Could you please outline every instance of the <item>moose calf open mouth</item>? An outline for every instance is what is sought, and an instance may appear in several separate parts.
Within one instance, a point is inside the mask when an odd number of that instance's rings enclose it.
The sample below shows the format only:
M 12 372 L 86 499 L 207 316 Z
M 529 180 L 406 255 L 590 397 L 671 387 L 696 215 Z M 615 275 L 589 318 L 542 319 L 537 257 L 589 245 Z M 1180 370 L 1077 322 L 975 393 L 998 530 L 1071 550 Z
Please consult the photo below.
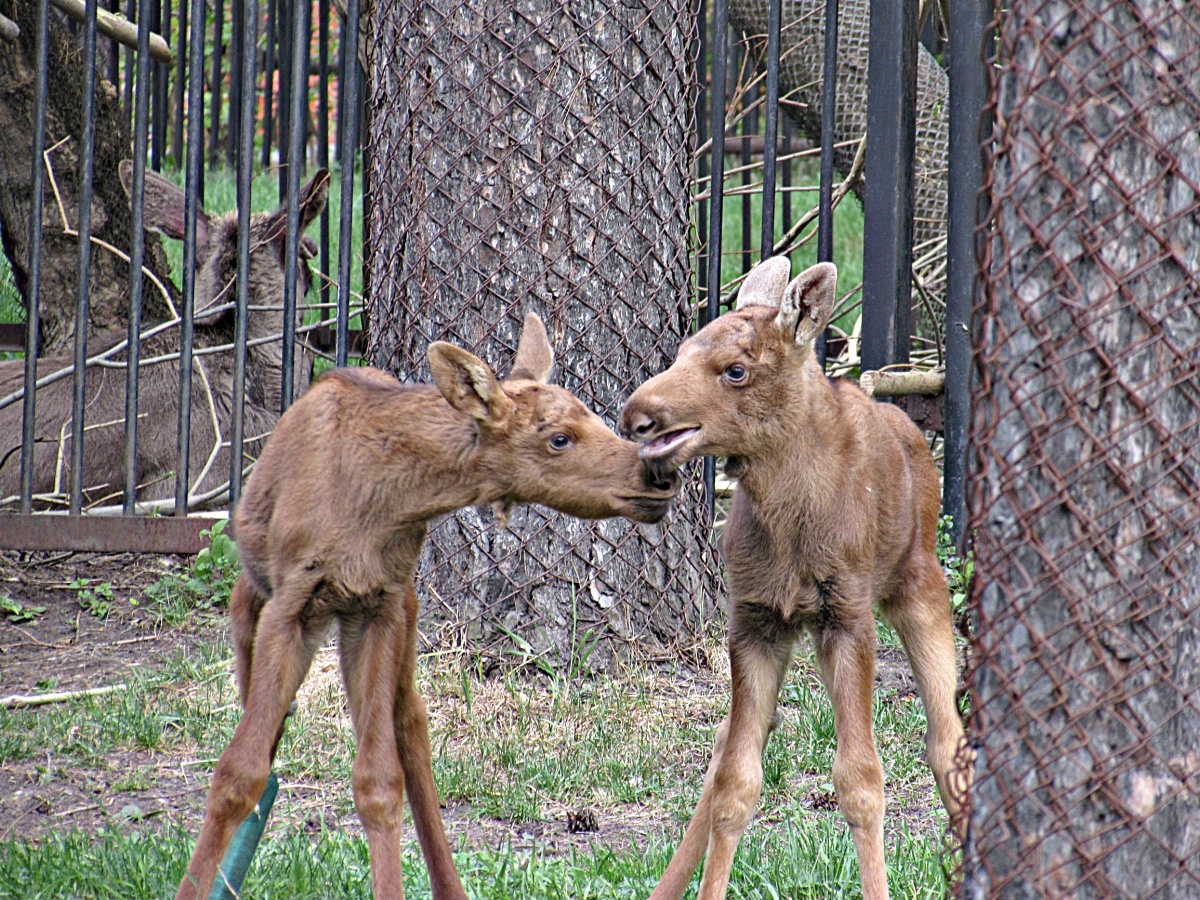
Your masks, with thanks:
M 639 451 L 639 457 L 646 461 L 659 460 L 665 460 L 690 439 L 702 430 L 698 427 L 688 427 L 671 431 L 657 436 L 645 443 Z

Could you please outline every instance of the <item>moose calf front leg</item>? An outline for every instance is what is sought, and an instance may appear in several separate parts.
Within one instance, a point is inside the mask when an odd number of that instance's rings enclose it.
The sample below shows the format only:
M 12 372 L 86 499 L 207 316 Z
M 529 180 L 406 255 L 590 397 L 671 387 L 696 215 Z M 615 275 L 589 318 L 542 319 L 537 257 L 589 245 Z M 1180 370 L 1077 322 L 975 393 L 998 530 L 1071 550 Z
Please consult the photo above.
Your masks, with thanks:
M 730 618 L 730 653 L 732 684 L 732 702 L 729 716 L 722 724 L 700 801 L 683 840 L 651 900 L 674 900 L 681 897 L 707 843 L 705 868 L 698 900 L 715 900 L 724 896 L 737 845 L 758 804 L 762 781 L 761 755 L 772 726 L 779 690 L 791 656 L 791 638 L 770 642 L 739 626 L 744 611 L 735 606 Z
M 873 735 L 872 706 L 876 638 L 873 618 L 869 609 L 862 621 L 849 626 L 841 625 L 818 631 L 814 636 L 819 671 L 833 702 L 837 745 L 832 775 L 839 808 L 850 826 L 859 863 L 864 900 L 887 900 L 888 892 L 884 854 L 882 825 L 884 805 L 883 774 Z

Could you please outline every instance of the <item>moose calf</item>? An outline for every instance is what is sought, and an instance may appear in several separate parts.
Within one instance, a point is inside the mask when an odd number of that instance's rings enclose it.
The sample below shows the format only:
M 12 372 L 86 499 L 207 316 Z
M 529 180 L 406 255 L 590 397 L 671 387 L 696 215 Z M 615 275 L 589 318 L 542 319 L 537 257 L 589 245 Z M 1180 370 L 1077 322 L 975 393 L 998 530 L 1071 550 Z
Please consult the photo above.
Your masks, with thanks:
M 927 758 L 956 829 L 964 826 L 959 792 L 950 781 L 963 730 L 955 704 L 956 662 L 947 585 L 935 552 L 939 502 L 938 476 L 929 450 L 915 425 L 896 407 L 873 402 L 852 383 L 827 381 L 814 356 L 813 341 L 826 328 L 835 300 L 836 267 L 821 263 L 791 280 L 788 259 L 776 257 L 753 269 L 741 289 L 738 306 L 682 344 L 672 367 L 638 387 L 621 413 L 620 430 L 642 442 L 642 458 L 668 472 L 701 455 L 727 455 L 729 473 L 739 479 L 721 545 L 730 588 L 729 645 L 732 679 L 732 709 L 719 729 L 698 807 L 652 899 L 680 898 L 700 860 L 707 854 L 699 898 L 723 898 L 736 846 L 758 802 L 762 781 L 761 755 L 774 719 L 778 695 L 799 633 L 811 633 L 820 673 L 834 704 L 837 749 L 832 773 L 838 802 L 853 834 L 866 900 L 887 898 L 882 832 L 883 776 L 871 726 L 876 640 L 873 607 L 877 604 L 902 639 L 928 716 Z
M 345 369 L 328 372 L 281 419 L 248 481 L 233 522 L 244 570 L 230 599 L 236 670 L 243 716 L 215 769 L 202 832 L 176 898 L 207 897 L 224 851 L 265 787 L 285 714 L 330 624 L 338 624 L 341 664 L 357 741 L 353 778 L 354 799 L 367 836 L 376 900 L 403 897 L 400 864 L 401 809 L 405 788 L 436 900 L 465 900 L 443 828 L 432 770 L 426 711 L 414 685 L 418 607 L 412 577 L 429 520 L 468 505 L 540 503 L 585 519 L 619 516 L 652 523 L 663 517 L 678 486 L 673 475 L 651 480 L 634 443 L 622 440 L 570 393 L 546 383 L 554 358 L 541 321 L 527 315 L 510 380 L 499 382 L 486 364 L 461 348 L 438 342 L 428 348 L 435 386 L 407 386 L 377 369 Z

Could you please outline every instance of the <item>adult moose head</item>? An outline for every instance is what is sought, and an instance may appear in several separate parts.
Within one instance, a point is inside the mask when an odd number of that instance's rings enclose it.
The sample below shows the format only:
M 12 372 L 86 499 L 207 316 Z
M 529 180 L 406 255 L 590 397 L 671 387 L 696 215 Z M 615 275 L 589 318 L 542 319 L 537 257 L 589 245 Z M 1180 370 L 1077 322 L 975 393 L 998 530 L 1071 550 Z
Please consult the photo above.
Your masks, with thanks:
M 741 288 L 738 306 L 683 343 L 671 368 L 639 386 L 620 415 L 620 431 L 641 441 L 644 460 L 667 472 L 700 455 L 724 455 L 738 482 L 722 541 L 730 594 L 729 641 L 733 693 L 731 711 L 718 730 L 714 753 L 695 814 L 652 899 L 678 900 L 707 850 L 700 899 L 724 897 L 735 848 L 758 803 L 762 781 L 761 755 L 772 726 L 779 692 L 799 634 L 810 633 L 821 675 L 833 701 L 837 748 L 832 775 L 840 808 L 851 827 L 866 900 L 888 897 L 883 851 L 883 773 L 875 745 L 871 716 L 876 642 L 873 608 L 877 605 L 903 641 L 928 718 L 927 756 L 942 798 L 961 837 L 965 822 L 953 764 L 964 734 L 955 704 L 956 666 L 948 588 L 935 551 L 940 492 L 937 472 L 928 447 L 914 424 L 894 406 L 876 403 L 848 381 L 829 382 L 816 361 L 812 343 L 829 322 L 836 295 L 836 268 L 827 262 L 806 270 L 789 283 L 790 264 L 778 256 L 753 269 Z
M 418 605 L 412 577 L 429 521 L 467 505 L 541 503 L 587 519 L 622 515 L 646 523 L 661 519 L 678 487 L 674 476 L 652 479 L 639 458 L 637 445 L 621 439 L 569 392 L 546 383 L 554 357 L 539 318 L 528 315 L 510 379 L 500 382 L 486 363 L 461 348 L 438 342 L 428 348 L 435 385 L 403 385 L 387 373 L 362 367 L 329 371 L 283 416 L 249 480 L 233 521 L 243 568 L 230 602 L 242 718 L 213 775 L 204 825 L 176 898 L 207 897 L 223 853 L 267 782 L 286 711 L 329 627 L 338 625 L 342 668 L 358 745 L 353 775 L 354 799 L 368 839 L 375 900 L 403 898 L 400 864 L 402 804 L 406 791 L 435 899 L 466 900 L 446 840 L 431 768 L 426 709 L 414 686 Z
M 194 496 L 216 493 L 229 478 L 229 429 L 233 398 L 234 299 L 237 270 L 237 213 L 211 217 L 199 210 L 196 231 L 195 317 L 189 485 Z M 245 406 L 246 457 L 253 460 L 280 414 L 286 206 L 272 212 L 252 216 Z M 140 347 L 137 460 L 139 501 L 174 496 L 179 408 L 179 329 L 174 326 L 144 339 Z M 124 483 L 125 400 L 126 368 L 94 366 L 87 368 L 83 481 L 85 506 L 119 499 Z M 39 388 L 36 399 L 34 492 L 43 506 L 62 505 L 69 478 L 73 381 L 68 377 Z M 146 229 L 183 240 L 185 193 L 154 172 L 146 172 L 144 208 Z M 18 489 L 23 405 L 14 402 L 0 410 L 0 498 L 11 502 Z M 300 199 L 300 228 L 307 228 L 326 206 L 329 172 L 320 169 L 304 189 Z M 8 396 L 24 388 L 24 362 L 0 362 L 0 396 Z M 302 298 L 312 279 L 307 262 L 315 253 L 315 243 L 302 237 L 297 292 Z M 121 345 L 127 334 L 123 331 L 99 335 L 89 342 L 90 356 Z M 298 396 L 309 383 L 311 360 L 303 351 L 296 356 L 294 390 Z M 71 366 L 72 360 L 64 356 L 38 359 L 39 378 Z M 127 161 L 120 166 L 122 182 L 130 190 L 131 164 Z M 126 358 L 123 349 L 110 355 L 117 364 Z

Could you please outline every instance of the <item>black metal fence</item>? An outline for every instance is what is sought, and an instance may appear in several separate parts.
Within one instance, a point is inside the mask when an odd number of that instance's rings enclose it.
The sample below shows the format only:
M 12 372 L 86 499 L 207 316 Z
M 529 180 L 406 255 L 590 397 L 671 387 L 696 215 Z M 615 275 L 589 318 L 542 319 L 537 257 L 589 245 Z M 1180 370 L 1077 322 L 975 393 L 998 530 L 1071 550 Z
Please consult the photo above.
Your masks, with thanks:
M 828 5 L 813 0 L 703 0 L 693 47 L 697 106 L 694 204 L 696 308 L 711 318 L 734 299 L 738 281 L 756 259 L 779 253 L 833 257 L 833 207 L 851 193 L 865 197 L 863 284 L 845 284 L 840 329 L 829 334 L 829 367 L 834 375 L 914 364 L 946 372 L 946 509 L 961 523 L 968 356 L 962 351 L 973 276 L 967 227 L 951 228 L 948 261 L 941 205 L 948 192 L 951 221 L 973 222 L 979 169 L 975 138 L 981 94 L 946 94 L 945 72 L 917 37 L 944 53 L 933 17 L 918 23 L 917 5 L 850 0 Z M 169 0 L 129 1 L 125 17 L 142 23 L 136 33 L 143 48 L 159 45 L 158 58 L 96 34 L 94 2 L 81 8 L 82 23 L 69 26 L 86 74 L 109 82 L 129 130 L 135 197 L 144 168 L 183 171 L 188 216 L 197 215 L 204 194 L 205 162 L 237 169 L 239 260 L 248 267 L 249 183 L 255 171 L 277 166 L 280 198 L 288 207 L 278 352 L 279 408 L 297 391 L 295 330 L 300 329 L 310 351 L 329 347 L 336 363 L 345 362 L 351 337 L 350 241 L 340 240 L 340 260 L 329 259 L 331 238 L 351 228 L 354 137 L 361 100 L 355 3 L 336 13 L 328 3 L 232 2 L 188 3 L 173 9 Z M 88 490 L 87 372 L 111 366 L 138 372 L 138 340 L 92 352 L 99 339 L 78 328 L 67 365 L 74 382 L 71 423 L 54 441 L 63 479 L 48 493 L 34 484 L 34 440 L 24 440 L 3 466 L 23 465 L 20 489 L 8 495 L 24 515 L 49 494 L 69 512 L 113 506 L 111 496 Z M 38 244 L 44 229 L 45 121 L 31 121 L 31 193 L 27 279 L 22 279 L 28 348 L 38 340 Z M 318 246 L 311 254 L 299 233 L 302 168 L 328 164 L 331 145 L 341 162 L 341 222 L 322 210 Z M 137 530 L 197 529 L 160 520 L 94 524 L 91 516 L 47 525 L 29 518 L 0 520 L 0 544 L 19 546 L 60 539 L 77 527 L 130 540 Z M 180 398 L 192 397 L 196 277 L 196 225 L 182 221 L 185 255 L 175 334 Z M 157 499 L 158 509 L 186 522 L 194 441 L 189 439 L 194 403 L 176 402 L 179 415 L 174 497 Z M 247 282 L 230 271 L 232 314 L 242 324 L 225 342 L 237 398 L 241 396 L 241 340 L 255 343 Z M 43 75 L 50 36 L 40 33 L 44 23 L 66 18 L 50 1 L 35 6 L 8 0 L 9 12 L 31 23 L 28 58 Z M 229 461 L 228 496 L 235 497 L 250 456 L 237 449 L 247 438 L 238 400 L 217 429 Z M 78 154 L 80 272 L 100 254 L 88 232 L 89 152 Z M 137 416 L 127 416 L 125 468 L 120 512 L 134 512 L 138 499 Z M 316 270 L 319 314 L 301 318 L 303 271 L 310 256 Z M 144 332 L 138 299 L 147 279 L 132 278 L 127 289 L 129 334 Z M 7 390 L 0 405 L 23 402 L 33 427 L 37 393 Z M 94 109 L 82 107 L 72 137 L 85 152 Z M 88 322 L 88 279 L 77 280 L 76 317 Z M 965 85 L 979 57 L 951 52 Z M 142 253 L 142 227 L 129 223 L 128 257 Z M 936 400 L 933 412 L 909 409 L 932 428 L 943 428 Z M 808 184 L 806 157 L 820 156 L 820 182 Z M 821 201 L 816 209 L 800 201 L 815 186 Z M 138 402 L 136 378 L 127 379 L 130 408 Z M 33 354 L 26 354 L 29 379 L 34 377 Z M 863 171 L 878 188 L 864 191 Z
M 0 10 L 13 27 L 0 49 L 8 77 L 16 144 L 26 147 L 29 182 L 14 177 L 6 187 L 17 200 L 0 224 L 25 311 L 23 378 L 14 361 L 2 364 L 0 491 L 13 515 L 0 516 L 0 547 L 173 550 L 195 548 L 198 531 L 211 521 L 187 516 L 193 506 L 236 501 L 244 475 L 272 422 L 307 382 L 314 352 L 345 365 L 359 325 L 352 326 L 351 235 L 362 79 L 358 57 L 358 4 L 352 0 L 336 15 L 327 3 L 234 0 L 227 20 L 223 3 L 194 0 L 173 11 L 168 0 L 129 0 L 124 19 L 104 15 L 94 0 L 85 3 L 7 0 Z M 117 172 L 95 170 L 97 128 L 130 164 L 125 187 L 133 201 L 130 228 L 117 236 L 93 234 L 94 185 L 115 183 Z M 72 333 L 42 327 L 64 297 L 45 290 L 48 268 L 55 286 L 64 282 L 43 249 L 65 233 L 78 246 Z M 236 172 L 236 214 L 218 219 L 203 210 L 206 154 L 210 168 L 223 163 Z M 99 256 L 117 258 L 125 276 L 119 314 L 95 306 Z M 256 167 L 277 170 L 281 208 L 275 216 L 251 216 L 251 191 Z M 148 259 L 158 242 L 151 229 L 183 240 L 182 290 Z M 313 180 L 311 196 L 301 188 L 306 166 L 328 169 L 332 148 L 340 171 L 341 221 L 330 223 L 327 175 Z M 140 200 L 168 192 L 146 169 L 182 172 L 183 192 L 154 210 Z M 166 464 L 161 408 L 173 412 L 175 452 Z M 304 313 L 309 279 L 317 279 L 317 309 Z M 79 166 L 55 169 L 49 149 L 69 155 Z M 319 243 L 302 236 L 319 205 Z M 330 259 L 331 225 L 342 233 L 339 260 Z M 99 397 L 124 394 L 123 410 L 110 410 Z M 144 315 L 146 291 L 152 291 L 160 315 Z M 35 506 L 67 511 L 67 516 L 31 516 Z M 115 216 L 111 201 L 97 209 L 104 224 Z M 58 202 L 62 230 L 46 209 L 52 198 Z M 22 66 L 37 73 L 28 86 L 16 74 Z M 70 398 L 53 384 L 70 378 Z M 132 516 L 147 511 L 171 514 L 171 518 Z M 60 98 L 78 97 L 77 111 Z M 111 421 L 96 420 L 102 407 Z M 277 271 L 259 271 L 272 260 Z

